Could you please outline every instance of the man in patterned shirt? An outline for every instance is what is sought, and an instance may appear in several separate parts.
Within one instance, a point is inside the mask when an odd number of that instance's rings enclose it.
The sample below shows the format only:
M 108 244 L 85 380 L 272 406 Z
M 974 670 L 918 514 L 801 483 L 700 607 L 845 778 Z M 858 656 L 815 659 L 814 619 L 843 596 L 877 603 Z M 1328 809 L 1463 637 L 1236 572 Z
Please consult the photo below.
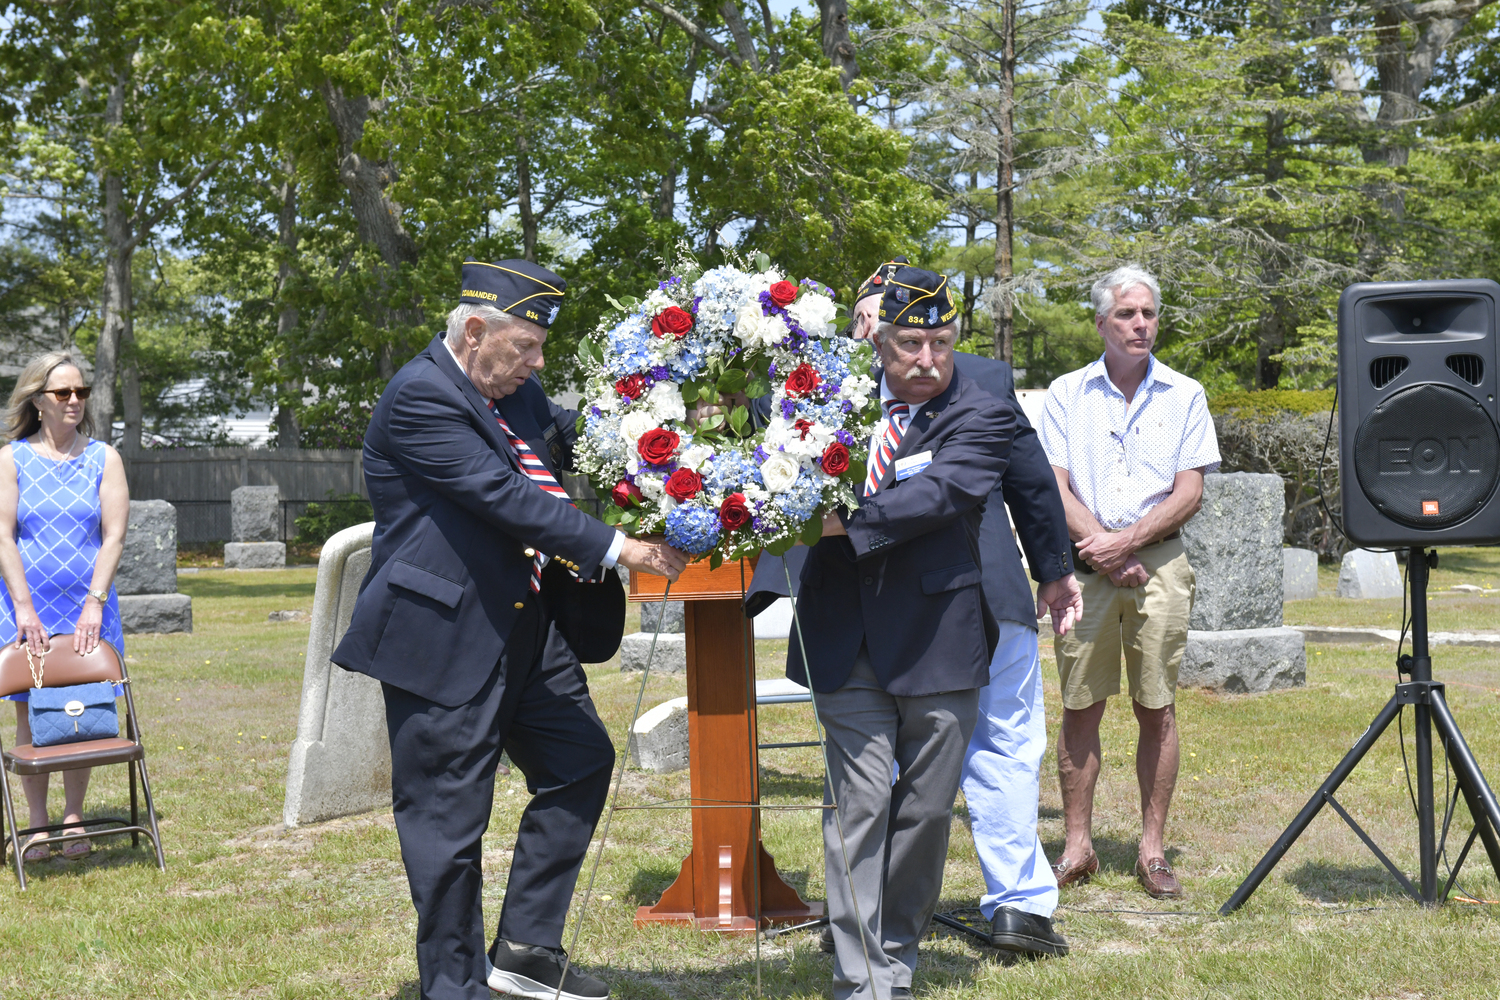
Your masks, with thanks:
M 1051 384 L 1040 436 L 1060 487 L 1088 612 L 1083 622 L 1055 642 L 1064 708 L 1058 743 L 1059 771 L 1065 823 L 1064 853 L 1053 866 L 1059 886 L 1085 881 L 1099 868 L 1090 829 L 1094 791 L 1100 768 L 1099 725 L 1109 696 L 1119 694 L 1122 650 L 1134 710 L 1140 729 L 1136 768 L 1141 797 L 1143 829 L 1136 872 L 1147 892 L 1157 898 L 1181 896 L 1183 889 L 1165 858 L 1163 829 L 1180 762 L 1173 696 L 1185 644 L 1195 584 L 1179 531 L 1200 507 L 1204 474 L 1217 468 L 1220 457 L 1203 387 L 1152 357 L 1161 308 L 1159 283 L 1148 271 L 1126 265 L 1101 278 L 1091 289 L 1097 328 L 1104 342 L 1104 356 L 1088 366 L 1060 377 Z

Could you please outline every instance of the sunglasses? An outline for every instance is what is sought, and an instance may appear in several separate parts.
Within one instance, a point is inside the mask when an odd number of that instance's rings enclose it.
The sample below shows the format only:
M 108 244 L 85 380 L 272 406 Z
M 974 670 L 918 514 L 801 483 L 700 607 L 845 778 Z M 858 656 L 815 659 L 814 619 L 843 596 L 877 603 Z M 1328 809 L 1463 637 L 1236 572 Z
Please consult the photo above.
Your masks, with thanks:
M 86 401 L 91 393 L 91 387 L 80 387 L 78 388 L 63 388 L 51 390 L 43 390 L 37 395 L 51 395 L 60 403 L 67 403 L 75 393 L 80 401 Z

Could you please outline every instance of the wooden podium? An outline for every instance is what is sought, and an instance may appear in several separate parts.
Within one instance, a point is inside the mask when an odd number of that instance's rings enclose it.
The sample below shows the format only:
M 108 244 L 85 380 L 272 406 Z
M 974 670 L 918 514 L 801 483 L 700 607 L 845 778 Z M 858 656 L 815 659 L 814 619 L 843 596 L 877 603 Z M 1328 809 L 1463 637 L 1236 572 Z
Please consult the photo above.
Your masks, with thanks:
M 758 804 L 758 733 L 754 678 L 753 620 L 744 617 L 743 596 L 753 570 L 753 560 L 727 564 L 711 571 L 706 560 L 690 564 L 672 587 L 670 599 L 684 601 L 689 724 L 692 821 L 692 852 L 682 863 L 680 874 L 655 906 L 639 906 L 635 920 L 637 927 L 652 923 L 694 925 L 705 930 L 746 934 L 775 922 L 794 922 L 822 917 L 823 903 L 807 903 L 778 875 L 774 861 L 761 845 Z M 630 575 L 630 601 L 661 601 L 667 582 L 664 577 L 635 572 Z

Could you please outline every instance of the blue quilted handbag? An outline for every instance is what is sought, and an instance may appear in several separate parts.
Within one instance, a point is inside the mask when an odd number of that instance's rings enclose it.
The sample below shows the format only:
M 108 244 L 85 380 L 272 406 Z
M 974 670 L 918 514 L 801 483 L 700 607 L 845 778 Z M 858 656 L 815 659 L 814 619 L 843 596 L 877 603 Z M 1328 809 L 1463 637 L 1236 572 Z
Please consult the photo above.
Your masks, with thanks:
M 106 681 L 52 688 L 35 688 L 29 691 L 28 714 L 34 747 L 44 747 L 106 738 L 119 737 L 119 726 L 114 683 Z

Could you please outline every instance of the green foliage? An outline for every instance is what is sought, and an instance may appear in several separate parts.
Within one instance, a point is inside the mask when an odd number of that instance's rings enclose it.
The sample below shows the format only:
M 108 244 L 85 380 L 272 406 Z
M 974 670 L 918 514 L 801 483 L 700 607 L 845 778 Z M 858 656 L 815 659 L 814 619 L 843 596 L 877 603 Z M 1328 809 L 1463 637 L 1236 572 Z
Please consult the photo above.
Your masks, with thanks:
M 356 493 L 337 494 L 330 489 L 327 501 L 309 503 L 304 514 L 294 519 L 298 533 L 296 539 L 297 543 L 321 544 L 333 535 L 346 528 L 371 521 L 373 517 L 370 502 Z
M 1279 390 L 1239 391 L 1210 395 L 1208 401 L 1210 412 L 1215 415 L 1232 415 L 1244 419 L 1265 419 L 1280 414 L 1308 415 L 1327 414 L 1334 402 L 1334 390 Z

